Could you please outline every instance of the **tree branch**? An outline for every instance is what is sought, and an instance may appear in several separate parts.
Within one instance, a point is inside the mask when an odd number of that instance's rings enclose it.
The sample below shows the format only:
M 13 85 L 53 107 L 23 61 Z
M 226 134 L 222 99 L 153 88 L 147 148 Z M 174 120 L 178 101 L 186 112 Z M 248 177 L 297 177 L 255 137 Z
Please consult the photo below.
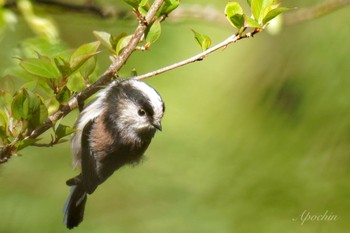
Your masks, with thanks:
M 16 144 L 20 141 L 24 142 L 36 138 L 43 133 L 55 125 L 56 122 L 63 117 L 79 106 L 79 103 L 81 103 L 100 89 L 109 82 L 116 76 L 118 72 L 128 59 L 135 49 L 137 45 L 142 39 L 147 27 L 152 21 L 155 17 L 156 13 L 161 6 L 165 0 L 155 0 L 144 19 L 140 20 L 139 24 L 134 33 L 129 43 L 113 63 L 109 67 L 103 75 L 93 84 L 78 94 L 69 101 L 67 105 L 62 106 L 54 113 L 48 117 L 48 118 L 42 126 L 34 130 L 27 136 L 23 139 L 18 137 L 9 144 L 3 147 L 0 152 L 0 163 L 6 162 L 16 151 Z
M 68 2 L 64 2 L 55 0 L 37 0 L 32 2 L 33 4 L 48 7 L 51 12 L 60 13 L 63 11 L 68 11 L 78 13 L 83 13 L 97 16 L 103 18 L 123 18 L 127 17 L 128 18 L 132 18 L 132 14 L 128 11 L 124 10 L 119 10 L 112 6 L 100 6 L 96 4 L 92 1 L 88 1 L 87 3 L 83 4 L 77 4 Z M 17 1 L 7 1 L 4 5 L 5 8 L 15 8 L 17 5 Z
M 291 12 L 286 14 L 285 17 L 285 24 L 288 25 L 292 25 L 301 23 L 307 21 L 326 15 L 344 7 L 350 4 L 350 0 L 326 0 L 324 2 L 309 8 L 306 8 Z
M 210 54 L 222 48 L 226 48 L 228 45 L 236 42 L 241 39 L 253 37 L 253 36 L 262 31 L 259 29 L 257 29 L 252 32 L 240 35 L 238 33 L 229 37 L 222 42 L 196 55 L 184 60 L 160 69 L 141 75 L 133 77 L 131 77 L 132 79 L 141 80 L 152 77 L 171 70 L 190 64 L 199 61 L 201 61 Z
M 89 3 L 80 5 L 66 2 L 62 2 L 58 0 L 36 0 L 32 4 L 43 5 L 48 7 L 52 6 L 62 10 L 95 15 L 104 18 L 130 19 L 132 15 L 126 11 L 117 9 L 112 6 L 103 7 L 93 3 Z M 315 6 L 308 8 L 303 8 L 285 14 L 285 25 L 293 25 L 314 19 L 333 12 L 350 4 L 350 0 L 325 0 L 325 1 Z M 169 19 L 176 21 L 192 18 L 223 24 L 227 24 L 227 20 L 223 14 L 214 7 L 209 5 L 204 6 L 199 4 L 182 4 L 170 15 Z M 16 1 L 7 1 L 4 6 L 6 8 L 12 8 L 16 7 Z
M 93 14 L 103 18 L 107 18 L 114 17 L 120 18 L 126 15 L 129 12 L 123 11 L 117 11 L 117 9 L 112 6 L 108 6 L 104 7 L 99 6 L 92 1 L 88 1 L 84 4 L 81 5 L 68 2 L 64 2 L 53 0 L 37 0 L 33 3 L 35 3 L 39 5 L 49 6 L 53 6 L 62 10 L 75 12 L 82 13 Z
M 329 14 L 350 4 L 350 0 L 325 0 L 325 1 L 314 6 L 307 8 L 303 8 L 296 10 L 288 12 L 284 15 L 285 21 L 285 25 L 292 25 L 301 23 L 307 21 Z M 192 5 L 188 4 L 186 5 L 182 5 L 168 18 L 177 21 L 183 19 L 193 18 L 205 20 L 211 22 L 216 22 L 222 24 L 226 24 L 227 20 L 225 16 L 219 11 L 215 8 L 210 6 L 204 6 L 197 4 Z

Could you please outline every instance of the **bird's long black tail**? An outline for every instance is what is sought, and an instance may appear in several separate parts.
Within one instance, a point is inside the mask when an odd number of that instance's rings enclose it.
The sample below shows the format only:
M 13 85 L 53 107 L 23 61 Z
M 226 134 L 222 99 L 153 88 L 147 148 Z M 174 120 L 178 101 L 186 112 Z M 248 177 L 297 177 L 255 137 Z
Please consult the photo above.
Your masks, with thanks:
M 68 198 L 64 207 L 64 223 L 68 229 L 71 229 L 77 226 L 83 221 L 85 205 L 87 200 L 87 194 L 85 190 L 81 185 L 73 185 L 71 188 L 71 192 Z

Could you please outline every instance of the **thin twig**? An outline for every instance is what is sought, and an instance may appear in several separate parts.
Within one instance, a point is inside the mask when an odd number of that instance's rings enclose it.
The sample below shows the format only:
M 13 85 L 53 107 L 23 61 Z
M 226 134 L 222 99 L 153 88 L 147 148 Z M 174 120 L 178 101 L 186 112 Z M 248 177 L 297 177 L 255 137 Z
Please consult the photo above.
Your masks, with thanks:
M 126 14 L 126 12 L 117 11 L 113 6 L 108 7 L 101 7 L 97 5 L 90 1 L 84 4 L 78 4 L 67 2 L 51 0 L 37 0 L 33 3 L 36 3 L 42 5 L 51 7 L 52 6 L 66 11 L 68 10 L 73 12 L 84 13 L 93 14 L 103 18 L 117 17 L 122 16 Z
M 48 143 L 35 143 L 31 144 L 31 146 L 40 147 L 52 147 L 58 144 L 60 144 L 65 142 L 68 140 L 62 139 L 55 139 L 55 140 Z
M 126 18 L 132 18 L 132 14 L 128 11 L 122 9 L 122 10 L 118 9 L 113 6 L 100 6 L 93 2 L 88 2 L 84 4 L 79 4 L 61 1 L 53 0 L 37 0 L 32 2 L 32 4 L 38 5 L 46 7 L 49 12 L 59 14 L 63 12 L 61 11 L 68 12 L 66 11 L 77 13 L 82 13 L 97 16 L 103 18 L 116 18 L 120 19 L 121 18 L 125 19 Z M 6 1 L 3 7 L 8 8 L 17 8 L 17 1 Z
M 230 44 L 242 39 L 251 37 L 260 32 L 262 31 L 259 29 L 257 29 L 252 32 L 241 35 L 237 34 L 231 36 L 226 39 L 220 43 L 196 55 L 184 60 L 168 66 L 159 69 L 142 75 L 131 77 L 132 79 L 141 80 L 152 77 L 171 70 L 199 61 L 202 61 L 205 57 L 214 52 L 220 49 L 225 48 Z
M 308 21 L 329 14 L 350 4 L 350 0 L 325 0 L 325 1 L 316 5 L 312 6 L 308 8 L 301 8 L 297 10 L 291 11 L 283 15 L 285 19 L 284 24 L 288 26 L 289 25 L 293 25 Z M 215 8 L 209 5 L 204 6 L 199 4 L 189 4 L 185 5 L 181 5 L 168 19 L 176 21 L 193 18 L 223 24 L 227 24 L 227 20 L 223 13 Z
M 78 104 L 81 103 L 95 93 L 109 82 L 116 76 L 117 76 L 118 72 L 133 52 L 146 31 L 147 27 L 152 21 L 161 5 L 163 4 L 164 0 L 155 0 L 148 12 L 143 21 L 140 22 L 133 35 L 129 43 L 113 63 L 109 67 L 101 77 L 93 84 L 78 94 L 69 101 L 67 105 L 62 105 L 56 112 L 49 116 L 43 125 L 38 128 L 34 130 L 27 136 L 23 139 L 18 137 L 14 139 L 11 143 L 5 146 L 0 149 L 0 163 L 6 162 L 12 155 L 16 149 L 16 144 L 20 141 L 24 141 L 36 138 L 43 133 L 49 129 L 60 119 L 65 116 L 80 105 Z
M 288 25 L 293 25 L 312 20 L 319 17 L 326 15 L 344 7 L 350 4 L 350 0 L 327 0 L 317 5 L 313 6 L 309 8 L 303 8 L 296 11 L 293 11 L 285 15 L 285 24 Z
M 94 15 L 104 18 L 131 19 L 133 15 L 126 11 L 118 9 L 112 6 L 105 7 L 90 3 L 81 5 L 72 3 L 64 2 L 57 0 L 38 0 L 32 2 L 33 4 L 44 5 L 51 8 L 49 9 L 56 14 L 55 9 L 59 9 L 72 12 L 83 13 Z M 182 4 L 170 15 L 169 19 L 175 21 L 194 19 L 205 20 L 209 22 L 218 23 L 222 25 L 228 25 L 227 20 L 223 13 L 211 5 L 191 4 Z M 329 14 L 350 4 L 350 0 L 325 0 L 325 1 L 317 5 L 307 8 L 301 8 L 298 10 L 289 12 L 284 14 L 285 20 L 285 25 L 293 25 L 307 21 Z M 16 1 L 6 1 L 3 7 L 8 8 L 16 8 Z

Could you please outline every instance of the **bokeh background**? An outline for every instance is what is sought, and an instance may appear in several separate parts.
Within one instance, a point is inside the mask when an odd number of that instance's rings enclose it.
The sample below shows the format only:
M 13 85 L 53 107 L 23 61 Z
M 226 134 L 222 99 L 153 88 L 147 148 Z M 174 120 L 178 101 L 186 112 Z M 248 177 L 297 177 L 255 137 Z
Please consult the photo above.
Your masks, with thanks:
M 286 27 L 275 36 L 263 31 L 252 39 L 243 40 L 211 55 L 203 61 L 146 80 L 160 92 L 166 104 L 166 112 L 163 123 L 163 132 L 157 134 L 147 152 L 145 161 L 137 167 L 126 167 L 117 172 L 88 199 L 84 222 L 74 232 L 170 233 L 175 232 L 191 233 L 272 232 L 347 232 L 350 227 L 350 69 L 349 16 L 349 7 L 310 21 Z M 68 232 L 62 223 L 62 209 L 69 190 L 64 181 L 78 173 L 71 168 L 69 143 L 64 143 L 51 148 L 30 148 L 23 151 L 21 157 L 14 157 L 8 163 L 0 165 L 0 233 Z M 209 35 L 215 45 L 234 32 L 229 23 L 210 22 L 198 19 L 184 19 L 162 23 L 162 38 L 147 52 L 136 52 L 127 63 L 121 74 L 127 76 L 133 67 L 140 73 L 144 73 L 176 62 L 200 52 L 190 29 Z M 92 30 L 102 30 L 116 34 L 123 31 L 131 33 L 137 24 L 129 20 L 102 19 L 91 15 L 62 12 L 49 14 L 58 27 L 62 40 L 68 48 L 74 48 L 84 43 L 94 41 Z M 2 74 L 15 63 L 13 55 L 21 42 L 35 36 L 20 16 L 14 30 L 7 30 L 1 34 L 0 70 Z M 301 217 L 304 211 L 314 215 L 326 214 L 336 216 L 336 221 L 307 221 L 302 224 Z M 205 1 L 182 1 L 187 4 L 211 5 L 222 13 L 227 0 Z M 285 0 L 284 5 L 302 8 L 314 5 L 322 1 Z M 109 65 L 108 53 L 104 49 L 98 58 L 98 75 Z M 121 1 L 99 1 L 102 5 L 107 4 L 122 8 L 127 6 Z M 76 110 L 63 121 L 71 126 L 77 115 Z

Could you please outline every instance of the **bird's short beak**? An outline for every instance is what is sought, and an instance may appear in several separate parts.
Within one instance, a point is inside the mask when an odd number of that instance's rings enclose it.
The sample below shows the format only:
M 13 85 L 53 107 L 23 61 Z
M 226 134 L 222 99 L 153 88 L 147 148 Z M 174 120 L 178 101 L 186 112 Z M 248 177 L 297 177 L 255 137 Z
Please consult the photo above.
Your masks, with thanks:
M 160 121 L 157 121 L 152 124 L 156 129 L 158 129 L 160 131 L 162 131 L 162 126 Z

